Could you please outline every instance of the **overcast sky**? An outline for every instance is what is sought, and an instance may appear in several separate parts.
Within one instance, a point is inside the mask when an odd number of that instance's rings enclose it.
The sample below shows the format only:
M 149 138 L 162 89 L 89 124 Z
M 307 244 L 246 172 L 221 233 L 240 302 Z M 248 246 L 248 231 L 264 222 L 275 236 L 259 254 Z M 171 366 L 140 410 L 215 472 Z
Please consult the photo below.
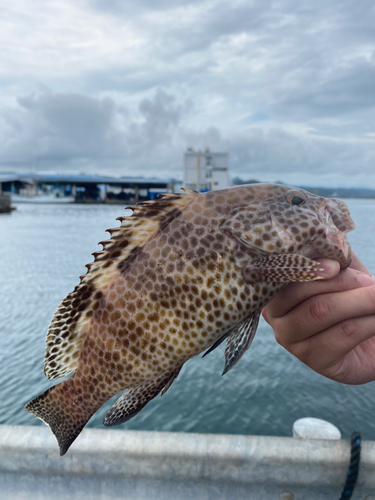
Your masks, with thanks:
M 183 154 L 187 147 L 229 152 L 231 176 L 268 181 L 280 180 L 291 184 L 375 186 L 375 5 L 373 0 L 306 0 L 253 1 L 193 0 L 2 0 L 0 7 L 0 172 L 19 171 L 81 172 L 114 175 L 137 175 L 182 178 Z

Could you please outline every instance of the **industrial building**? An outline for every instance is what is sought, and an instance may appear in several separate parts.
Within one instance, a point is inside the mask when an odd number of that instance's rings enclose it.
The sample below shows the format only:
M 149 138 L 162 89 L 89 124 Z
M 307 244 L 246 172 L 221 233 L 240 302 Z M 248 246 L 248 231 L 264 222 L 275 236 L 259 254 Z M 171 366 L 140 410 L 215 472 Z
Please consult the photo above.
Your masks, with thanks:
M 173 181 L 168 179 L 125 177 L 115 178 L 103 176 L 91 175 L 56 174 L 0 174 L 0 192 L 10 194 L 13 202 L 23 202 L 21 201 L 50 203 L 63 202 L 92 203 L 127 203 L 131 204 L 155 198 L 157 194 L 165 192 L 173 192 Z
M 194 150 L 189 147 L 184 156 L 184 187 L 202 192 L 230 187 L 230 182 L 228 170 L 228 153 L 222 153 L 212 152 L 207 147 L 203 152 Z

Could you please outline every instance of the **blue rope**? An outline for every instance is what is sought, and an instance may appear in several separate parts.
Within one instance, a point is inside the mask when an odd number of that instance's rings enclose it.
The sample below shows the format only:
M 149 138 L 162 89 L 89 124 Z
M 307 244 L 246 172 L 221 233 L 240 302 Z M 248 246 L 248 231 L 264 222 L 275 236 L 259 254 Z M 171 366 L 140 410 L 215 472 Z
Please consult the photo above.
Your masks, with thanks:
M 360 460 L 361 440 L 361 436 L 359 432 L 353 432 L 351 438 L 351 448 L 350 463 L 348 471 L 345 485 L 341 495 L 340 500 L 349 500 L 352 496 L 357 479 L 359 470 Z

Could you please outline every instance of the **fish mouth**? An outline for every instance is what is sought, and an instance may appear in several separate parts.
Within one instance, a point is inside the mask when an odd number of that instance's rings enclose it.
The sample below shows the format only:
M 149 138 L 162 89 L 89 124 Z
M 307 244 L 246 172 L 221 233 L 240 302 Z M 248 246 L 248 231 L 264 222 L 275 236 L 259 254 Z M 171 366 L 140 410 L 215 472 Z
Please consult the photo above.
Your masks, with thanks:
M 330 244 L 331 248 L 334 247 L 335 253 L 334 257 L 331 255 L 327 255 L 318 251 L 308 252 L 308 257 L 313 260 L 319 260 L 323 258 L 328 258 L 336 260 L 340 265 L 340 269 L 343 270 L 350 266 L 352 259 L 352 254 L 350 244 L 346 241 L 338 240 L 332 235 L 327 235 L 327 239 Z
M 323 218 L 324 224 L 326 228 L 326 234 L 327 242 L 329 242 L 331 248 L 333 247 L 336 251 L 335 259 L 339 262 L 341 269 L 345 269 L 350 266 L 351 260 L 351 247 L 347 239 L 346 231 L 340 231 L 337 227 L 334 222 L 333 217 L 329 209 L 325 207 Z M 348 230 L 352 230 L 352 226 L 351 228 Z M 351 224 L 354 226 L 354 223 Z

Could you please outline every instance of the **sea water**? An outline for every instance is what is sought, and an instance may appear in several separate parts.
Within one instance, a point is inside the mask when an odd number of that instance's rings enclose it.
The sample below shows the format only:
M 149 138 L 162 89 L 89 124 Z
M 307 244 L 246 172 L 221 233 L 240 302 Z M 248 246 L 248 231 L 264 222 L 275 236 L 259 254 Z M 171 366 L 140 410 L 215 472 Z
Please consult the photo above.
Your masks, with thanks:
M 165 395 L 154 399 L 138 416 L 118 428 L 126 429 L 290 436 L 293 422 L 302 417 L 323 418 L 335 424 L 347 439 L 353 430 L 359 430 L 365 439 L 375 440 L 375 383 L 358 386 L 343 385 L 320 376 L 304 365 L 276 343 L 271 329 L 262 319 L 253 345 L 238 364 L 225 376 L 221 376 L 224 364 L 223 345 L 203 359 L 199 356 L 186 363 L 177 379 Z M 86 272 L 85 264 L 92 261 L 91 253 L 102 249 L 96 244 L 109 237 L 104 229 L 117 227 L 116 217 L 126 214 L 120 205 L 47 205 L 19 204 L 13 213 L 0 217 L 0 424 L 43 425 L 38 419 L 24 411 L 24 405 L 31 399 L 56 383 L 43 376 L 43 362 L 46 334 L 51 318 L 59 303 L 79 282 L 79 276 Z M 349 236 L 353 249 L 368 267 L 375 273 L 375 200 L 356 200 L 347 200 L 356 228 Z M 102 420 L 115 398 L 98 411 L 89 422 L 88 427 L 102 427 Z

